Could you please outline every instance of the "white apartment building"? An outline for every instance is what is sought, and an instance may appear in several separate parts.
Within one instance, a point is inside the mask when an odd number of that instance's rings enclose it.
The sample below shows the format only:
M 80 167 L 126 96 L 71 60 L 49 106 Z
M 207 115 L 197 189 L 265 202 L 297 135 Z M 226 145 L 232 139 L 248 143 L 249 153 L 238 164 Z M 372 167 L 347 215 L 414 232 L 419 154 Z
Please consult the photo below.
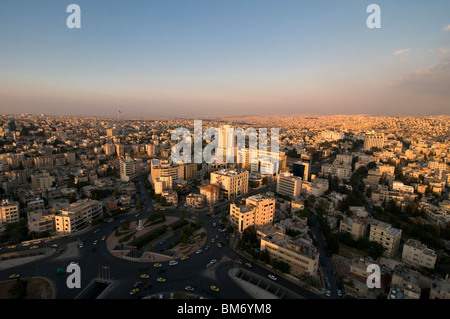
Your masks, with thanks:
M 46 210 L 42 209 L 36 209 L 38 210 L 31 211 L 27 213 L 27 223 L 29 232 L 41 233 L 46 231 L 50 232 L 54 231 L 54 217 L 55 215 L 50 213 Z
M 291 196 L 292 198 L 299 197 L 301 193 L 302 183 L 302 178 L 297 176 L 295 176 L 291 173 L 280 173 L 282 174 L 278 174 L 277 179 L 277 188 L 276 186 L 277 193 L 284 195 Z
M 352 237 L 356 240 L 360 239 L 361 238 L 365 238 L 367 233 L 368 228 L 368 224 L 366 220 L 354 218 L 344 217 L 341 221 L 339 227 L 339 232 L 346 232 L 352 235 Z
M 45 190 L 50 188 L 55 180 L 55 177 L 50 175 L 48 172 L 42 172 L 44 173 L 39 173 L 31 175 L 31 186 L 33 190 Z
M 398 254 L 401 240 L 402 230 L 393 227 L 387 223 L 375 220 L 371 220 L 370 225 L 369 240 L 377 242 L 383 245 L 385 249 L 384 255 L 390 258 L 394 257 Z
M 86 227 L 90 221 L 98 217 L 102 214 L 102 203 L 98 201 L 94 200 L 83 200 L 70 204 L 68 208 L 63 209 L 54 217 L 55 223 L 55 229 L 57 233 L 64 234 L 69 234 L 75 231 L 82 229 Z
M 382 149 L 384 145 L 384 134 L 382 133 L 378 133 L 372 132 L 367 134 L 366 133 L 364 140 L 364 150 L 368 151 L 371 150 L 372 147 L 374 147 Z
M 151 168 L 150 173 L 151 179 L 149 179 L 154 186 L 154 184 L 156 179 L 160 177 L 172 177 L 172 180 L 180 179 L 184 179 L 184 167 L 180 165 L 175 165 L 171 164 L 168 160 L 164 160 L 152 159 L 151 162 Z
M 400 181 L 393 181 L 392 186 L 392 190 L 395 191 L 400 191 L 398 192 L 413 194 L 414 192 L 414 188 L 413 186 L 405 185 Z
M 255 195 L 249 197 L 245 199 L 245 203 L 238 204 L 232 203 L 230 205 L 230 218 L 232 223 L 238 228 L 239 232 L 243 232 L 247 227 L 252 226 L 257 226 L 255 227 L 266 225 L 273 222 L 274 215 L 275 211 L 275 205 L 276 201 L 275 198 L 271 198 L 260 195 Z
M 434 269 L 437 258 L 436 252 L 428 248 L 417 240 L 409 239 L 403 246 L 402 261 L 410 265 L 418 267 L 423 267 L 427 268 Z
M 137 161 L 129 157 L 126 158 L 121 160 L 120 163 L 120 177 L 122 181 L 127 182 L 138 176 L 138 166 Z
M 245 194 L 248 192 L 248 184 L 249 172 L 244 170 L 245 171 L 239 171 L 223 169 L 218 171 L 210 173 L 210 183 L 218 186 L 222 193 L 224 197 L 228 199 L 232 199 Z
M 2 202 L 0 208 L 0 223 L 14 223 L 19 221 L 19 203 L 16 201 L 10 201 L 6 199 L 7 200 L 2 200 Z
M 173 188 L 173 181 L 171 176 L 167 176 L 163 177 L 160 177 L 155 179 L 154 184 L 154 188 L 155 194 L 162 194 L 163 191 L 172 190 Z
M 262 175 L 274 175 L 278 173 L 280 169 L 286 167 L 286 156 L 284 152 L 278 152 L 254 150 L 249 150 L 249 157 L 251 165 L 251 173 L 259 173 Z

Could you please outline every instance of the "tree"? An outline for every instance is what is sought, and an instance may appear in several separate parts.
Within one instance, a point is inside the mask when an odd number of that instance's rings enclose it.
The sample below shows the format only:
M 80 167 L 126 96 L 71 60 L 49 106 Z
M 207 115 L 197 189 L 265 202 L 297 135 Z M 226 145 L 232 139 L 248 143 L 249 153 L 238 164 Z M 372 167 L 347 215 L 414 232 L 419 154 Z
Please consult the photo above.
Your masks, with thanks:
M 11 297 L 13 299 L 24 299 L 27 295 L 27 290 L 28 282 L 27 280 L 23 280 L 19 278 L 18 277 L 16 281 L 13 285 L 8 291 L 8 293 Z

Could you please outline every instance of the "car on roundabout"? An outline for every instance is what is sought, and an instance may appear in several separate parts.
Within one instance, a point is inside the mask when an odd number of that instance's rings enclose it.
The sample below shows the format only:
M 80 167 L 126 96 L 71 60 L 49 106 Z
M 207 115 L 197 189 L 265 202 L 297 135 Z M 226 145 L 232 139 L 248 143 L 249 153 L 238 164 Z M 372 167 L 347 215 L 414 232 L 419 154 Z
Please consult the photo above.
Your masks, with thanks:
M 16 279 L 20 277 L 20 275 L 18 274 L 13 274 L 8 277 L 11 279 Z
M 142 279 L 148 279 L 149 277 L 149 275 L 147 274 L 141 274 L 140 277 Z
M 219 292 L 219 290 L 220 290 L 217 286 L 213 285 L 210 287 L 211 290 L 215 292 Z
M 188 259 L 189 257 L 185 255 L 181 257 L 181 260 L 184 261 Z
M 252 268 L 254 266 L 250 263 L 248 261 L 245 265 L 249 268 Z
M 139 288 L 135 288 L 130 291 L 130 295 L 135 295 L 138 291 L 139 293 Z
M 156 268 L 158 268 L 162 267 L 162 264 L 161 263 L 156 263 L 152 265 Z
M 157 282 L 162 283 L 166 282 L 166 279 L 162 277 L 158 277 L 160 278 L 157 278 Z

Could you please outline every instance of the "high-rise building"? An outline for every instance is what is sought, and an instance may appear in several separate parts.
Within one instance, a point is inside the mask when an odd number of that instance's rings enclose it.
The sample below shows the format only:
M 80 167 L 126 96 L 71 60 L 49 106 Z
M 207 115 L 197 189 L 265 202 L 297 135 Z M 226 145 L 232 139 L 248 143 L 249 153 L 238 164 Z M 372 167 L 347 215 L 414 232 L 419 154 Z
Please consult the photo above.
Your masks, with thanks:
M 301 177 L 303 181 L 309 181 L 310 173 L 310 166 L 311 164 L 309 160 L 304 159 L 304 160 L 293 163 L 293 175 L 296 176 Z
M 127 182 L 138 176 L 138 167 L 137 162 L 133 159 L 129 157 L 126 158 L 121 160 L 120 163 L 120 176 L 121 180 Z
M 291 173 L 282 173 L 277 176 L 277 193 L 284 195 L 291 196 L 292 198 L 299 197 L 301 192 L 301 188 L 302 178 L 298 176 L 295 176 Z
M 382 133 L 378 133 L 373 132 L 366 134 L 364 140 L 364 150 L 368 151 L 372 149 L 373 147 L 382 149 L 384 145 L 384 134 Z

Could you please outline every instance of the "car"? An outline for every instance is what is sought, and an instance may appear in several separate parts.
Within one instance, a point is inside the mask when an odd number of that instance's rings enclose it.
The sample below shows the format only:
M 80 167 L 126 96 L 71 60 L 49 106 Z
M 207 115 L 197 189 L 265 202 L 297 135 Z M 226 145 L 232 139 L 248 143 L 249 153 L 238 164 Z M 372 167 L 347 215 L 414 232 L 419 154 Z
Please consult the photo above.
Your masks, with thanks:
M 337 293 L 339 297 L 342 297 L 343 293 L 342 295 L 342 290 L 338 289 L 337 288 Z
M 196 254 L 200 254 L 202 251 L 203 250 L 199 249 L 196 251 Z
M 20 277 L 20 275 L 18 274 L 13 274 L 8 277 L 11 279 L 16 279 Z
M 149 282 L 143 286 L 146 290 L 147 289 L 153 286 L 153 283 L 151 282 Z
M 163 240 L 159 242 L 160 245 L 164 245 L 162 244 L 166 243 L 166 240 Z
M 214 243 L 215 241 L 215 239 L 213 237 L 211 240 L 211 243 Z
M 97 233 L 100 232 L 100 229 L 97 229 L 92 232 L 95 234 Z
M 189 257 L 185 255 L 181 257 L 181 260 L 184 261 L 188 259 Z
M 65 274 L 66 273 L 66 269 L 64 268 L 57 268 L 56 272 L 59 274 Z
M 158 268 L 162 267 L 162 264 L 161 263 L 155 263 L 152 265 L 156 268 Z
M 209 250 L 210 246 L 208 244 L 205 248 L 206 251 Z
M 215 292 L 219 292 L 219 288 L 216 286 L 213 285 L 209 288 Z
M 213 264 L 209 263 L 206 265 L 206 268 L 210 268 L 212 265 Z
M 221 248 L 222 247 L 221 243 L 217 243 L 217 247 Z
M 98 241 L 99 240 L 95 240 L 93 244 L 93 245 L 97 245 Z
M 36 245 L 34 245 L 29 248 L 30 250 L 35 249 L 36 249 L 40 246 Z
M 134 288 L 136 288 L 140 286 L 141 284 L 142 286 L 142 281 L 138 281 L 134 283 Z
M 187 285 L 189 286 L 185 286 L 185 290 L 191 292 L 193 292 L 195 290 L 194 287 Z
M 73 261 L 69 264 L 72 265 L 78 265 L 78 262 L 75 262 Z
M 80 248 L 80 249 L 84 247 L 83 243 L 80 243 L 78 247 Z
M 140 278 L 143 279 L 148 279 L 149 277 L 149 275 L 147 274 L 141 274 Z
M 212 264 L 214 264 L 218 261 L 216 259 L 212 259 L 210 262 Z
M 162 277 L 158 277 L 157 280 L 159 283 L 163 283 L 166 282 L 166 279 Z
M 106 236 L 103 236 L 102 239 L 103 242 L 106 238 Z
M 245 265 L 249 268 L 252 268 L 254 266 L 250 263 L 248 261 Z
M 275 281 L 277 280 L 277 277 L 274 275 L 273 274 L 269 274 L 268 277 L 269 278 Z
M 174 294 L 175 293 L 171 292 L 169 297 L 170 299 L 174 299 Z
M 130 291 L 130 295 L 133 295 L 137 293 L 138 291 L 139 293 L 139 288 L 135 288 Z
M 327 297 L 330 297 L 331 295 L 331 291 L 328 289 L 327 289 L 325 294 L 326 294 Z
M 169 266 L 173 266 L 178 264 L 178 261 L 174 260 L 170 260 L 172 261 L 169 261 Z
M 9 245 L 8 247 L 9 249 L 13 249 L 16 248 L 16 245 Z

